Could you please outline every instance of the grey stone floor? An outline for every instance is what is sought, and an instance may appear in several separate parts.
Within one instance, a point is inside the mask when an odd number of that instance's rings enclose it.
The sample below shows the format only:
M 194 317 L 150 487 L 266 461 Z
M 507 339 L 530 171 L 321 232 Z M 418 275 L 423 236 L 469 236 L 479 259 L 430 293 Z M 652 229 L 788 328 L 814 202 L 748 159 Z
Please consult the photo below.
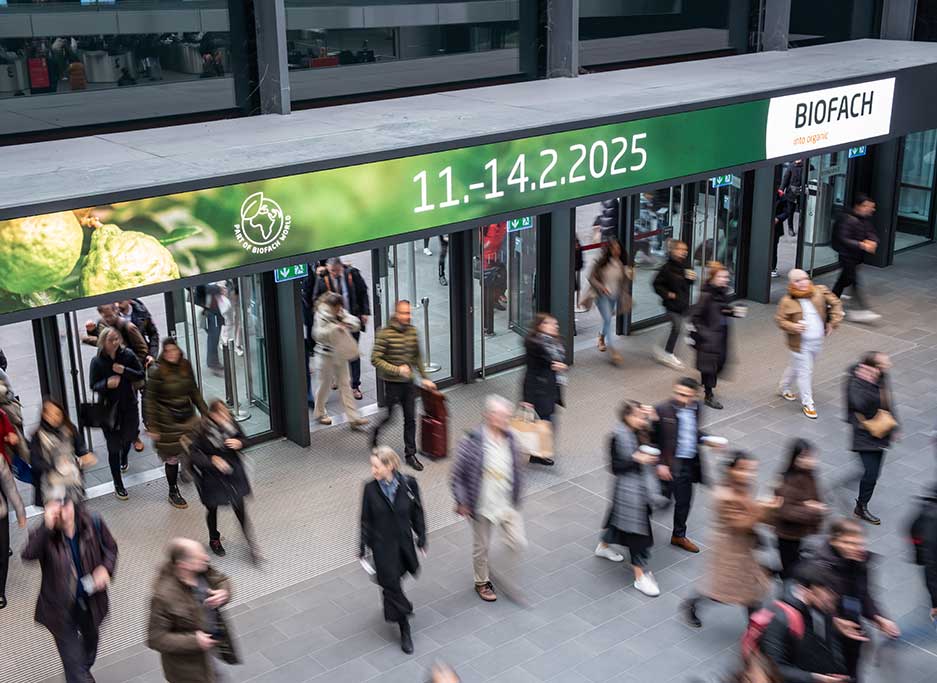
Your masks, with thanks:
M 694 632 L 677 619 L 676 606 L 704 573 L 708 559 L 709 498 L 705 490 L 698 491 L 689 532 L 704 548 L 699 556 L 689 556 L 665 544 L 669 529 L 665 513 L 655 520 L 656 547 L 650 562 L 664 593 L 653 600 L 634 591 L 630 569 L 592 556 L 612 480 L 607 471 L 604 436 L 612 425 L 614 406 L 625 396 L 653 402 L 665 398 L 674 373 L 651 362 L 648 351 L 666 332 L 658 327 L 620 341 L 627 354 L 625 367 L 613 370 L 595 349 L 582 350 L 572 373 L 567 410 L 560 414 L 558 466 L 530 471 L 523 508 L 531 544 L 524 565 L 529 609 L 522 609 L 505 599 L 483 604 L 472 591 L 470 533 L 453 515 L 446 482 L 451 461 L 431 462 L 419 477 L 432 532 L 423 574 L 405 587 L 415 604 L 416 654 L 408 658 L 399 651 L 394 630 L 382 622 L 378 592 L 353 560 L 358 491 L 367 474 L 365 439 L 340 428 L 321 431 L 311 449 L 299 449 L 281 441 L 253 452 L 256 524 L 269 561 L 262 572 L 246 566 L 239 533 L 227 517 L 221 523 L 231 553 L 217 564 L 234 580 L 235 601 L 228 611 L 244 655 L 244 665 L 226 671 L 232 681 L 419 682 L 437 658 L 453 663 L 464 681 L 561 682 L 715 681 L 734 665 L 745 616 L 739 608 L 711 606 L 703 611 L 704 629 Z M 913 495 L 937 475 L 933 438 L 937 409 L 937 298 L 933 286 L 937 247 L 900 255 L 896 266 L 885 270 L 865 269 L 866 286 L 884 322 L 874 327 L 845 324 L 828 342 L 817 369 L 815 395 L 821 419 L 813 423 L 776 396 L 776 383 L 788 357 L 768 307 L 752 306 L 750 317 L 735 324 L 735 366 L 717 389 L 727 409 L 709 413 L 709 430 L 759 455 L 761 488 L 766 491 L 779 467 L 786 442 L 798 435 L 814 440 L 821 451 L 822 479 L 829 503 L 846 512 L 857 473 L 841 417 L 841 378 L 844 368 L 868 349 L 889 351 L 904 436 L 891 450 L 872 507 L 885 521 L 868 533 L 876 557 L 874 580 L 883 606 L 903 627 L 905 639 L 870 658 L 867 681 L 930 681 L 937 671 L 937 638 L 926 617 L 926 600 L 920 568 L 910 565 L 904 535 Z M 166 510 L 161 482 L 134 488 L 129 505 L 105 498 L 95 502 L 122 542 L 122 566 L 112 592 L 113 614 L 103 633 L 102 654 L 94 674 L 99 681 L 161 681 L 158 658 L 142 644 L 146 597 L 162 544 L 174 533 L 202 537 L 201 511 L 196 504 L 184 512 Z M 14 600 L 0 618 L 0 680 L 35 682 L 55 673 L 58 663 L 43 631 L 30 623 L 37 573 L 14 558 L 11 576 Z M 521 375 L 513 372 L 449 391 L 453 438 L 474 421 L 483 394 L 494 390 L 515 398 Z M 389 428 L 390 445 L 399 446 L 397 430 Z M 708 454 L 711 471 L 718 465 L 716 454 Z M 14 547 L 22 545 L 22 535 L 14 532 Z

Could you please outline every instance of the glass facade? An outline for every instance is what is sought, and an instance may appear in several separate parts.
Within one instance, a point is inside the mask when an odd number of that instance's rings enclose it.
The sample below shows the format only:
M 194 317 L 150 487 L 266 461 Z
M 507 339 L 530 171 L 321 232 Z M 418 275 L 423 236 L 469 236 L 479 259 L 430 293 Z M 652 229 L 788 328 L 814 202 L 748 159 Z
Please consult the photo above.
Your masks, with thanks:
M 292 101 L 316 100 L 495 78 L 516 78 L 520 71 L 519 4 L 518 0 L 442 2 L 375 2 L 371 0 L 286 0 L 287 41 Z
M 932 129 L 908 135 L 904 140 L 899 188 L 896 231 L 894 249 L 897 250 L 934 240 L 933 196 L 935 173 L 935 153 L 937 153 L 937 130 Z
M 865 38 L 877 38 L 880 34 L 882 0 L 825 0 L 821 3 L 810 0 L 791 0 L 789 39 L 792 47 L 797 47 Z

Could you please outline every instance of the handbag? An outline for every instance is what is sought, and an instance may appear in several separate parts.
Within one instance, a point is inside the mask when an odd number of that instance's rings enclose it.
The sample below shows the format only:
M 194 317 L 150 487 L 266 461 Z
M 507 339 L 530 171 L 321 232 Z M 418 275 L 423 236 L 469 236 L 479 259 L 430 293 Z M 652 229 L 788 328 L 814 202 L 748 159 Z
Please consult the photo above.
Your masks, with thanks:
M 14 453 L 11 464 L 11 470 L 14 478 L 26 484 L 33 484 L 35 480 L 32 468 L 18 453 Z
M 117 403 L 109 404 L 105 401 L 99 398 L 96 402 L 85 402 L 80 404 L 78 413 L 79 417 L 79 421 L 83 426 L 87 427 L 107 429 L 113 429 L 117 421 Z
M 552 425 L 549 421 L 540 419 L 531 405 L 521 404 L 518 408 L 510 423 L 511 433 L 519 451 L 529 456 L 544 458 L 552 458 L 554 449 Z
M 860 413 L 856 413 L 857 420 L 872 436 L 878 439 L 884 438 L 899 425 L 897 421 L 889 410 L 883 408 L 879 408 L 873 417 L 868 419 L 864 418 Z M 886 405 L 884 394 L 884 387 L 880 387 L 880 401 L 881 405 Z

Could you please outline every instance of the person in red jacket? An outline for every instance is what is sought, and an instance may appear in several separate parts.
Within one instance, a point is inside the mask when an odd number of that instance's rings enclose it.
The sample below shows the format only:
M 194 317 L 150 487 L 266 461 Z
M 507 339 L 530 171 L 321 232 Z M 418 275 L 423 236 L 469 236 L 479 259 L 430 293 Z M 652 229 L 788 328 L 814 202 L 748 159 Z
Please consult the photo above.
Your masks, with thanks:
M 483 321 L 484 333 L 490 336 L 494 336 L 494 309 L 505 310 L 506 301 L 504 294 L 507 286 L 506 269 L 501 254 L 504 241 L 507 235 L 507 222 L 486 225 L 483 229 L 482 254 L 482 265 L 481 276 L 484 281 L 484 287 L 485 299 L 483 303 Z
M 19 437 L 15 428 L 4 411 L 0 408 L 0 448 L 6 461 L 8 466 L 12 467 L 13 449 L 19 442 Z

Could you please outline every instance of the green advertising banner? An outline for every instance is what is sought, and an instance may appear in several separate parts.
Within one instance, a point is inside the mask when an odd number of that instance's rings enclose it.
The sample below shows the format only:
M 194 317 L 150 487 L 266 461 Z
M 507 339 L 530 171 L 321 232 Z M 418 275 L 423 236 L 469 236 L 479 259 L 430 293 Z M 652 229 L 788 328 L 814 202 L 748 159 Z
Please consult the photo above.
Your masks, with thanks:
M 766 145 L 813 145 L 821 135 L 808 138 L 795 128 L 800 104 L 787 96 L 589 128 L 139 200 L 0 221 L 0 314 L 314 252 L 332 249 L 429 228 L 502 214 L 767 159 Z M 769 111 L 779 123 L 769 127 Z

